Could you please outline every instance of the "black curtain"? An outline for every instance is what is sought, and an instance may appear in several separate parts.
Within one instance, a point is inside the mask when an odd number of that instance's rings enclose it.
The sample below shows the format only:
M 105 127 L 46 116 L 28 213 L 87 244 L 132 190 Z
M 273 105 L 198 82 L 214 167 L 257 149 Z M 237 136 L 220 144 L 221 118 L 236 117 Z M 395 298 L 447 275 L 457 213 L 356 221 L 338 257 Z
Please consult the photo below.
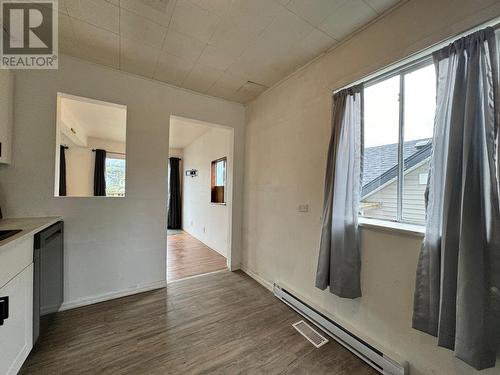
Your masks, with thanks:
M 173 157 L 169 158 L 170 166 L 170 175 L 169 182 L 170 192 L 168 210 L 168 229 L 181 229 L 181 211 L 182 213 L 181 205 L 180 178 L 179 163 L 181 159 Z
M 66 186 L 66 166 L 65 153 L 65 149 L 68 147 L 60 145 L 60 161 L 59 182 L 59 196 L 65 196 L 67 195 Z
M 106 190 L 105 171 L 106 151 L 101 149 L 95 149 L 95 158 L 94 181 L 94 196 L 106 196 Z

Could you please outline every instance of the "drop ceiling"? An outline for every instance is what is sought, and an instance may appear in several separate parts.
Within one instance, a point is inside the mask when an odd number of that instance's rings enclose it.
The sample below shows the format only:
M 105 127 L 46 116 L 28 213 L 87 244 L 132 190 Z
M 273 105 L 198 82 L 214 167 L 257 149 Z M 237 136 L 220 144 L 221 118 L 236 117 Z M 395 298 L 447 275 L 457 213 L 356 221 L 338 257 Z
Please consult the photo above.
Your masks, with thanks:
M 61 52 L 111 67 L 210 95 L 242 103 L 246 103 L 301 66 L 328 49 L 397 3 L 399 0 L 59 0 L 59 44 Z

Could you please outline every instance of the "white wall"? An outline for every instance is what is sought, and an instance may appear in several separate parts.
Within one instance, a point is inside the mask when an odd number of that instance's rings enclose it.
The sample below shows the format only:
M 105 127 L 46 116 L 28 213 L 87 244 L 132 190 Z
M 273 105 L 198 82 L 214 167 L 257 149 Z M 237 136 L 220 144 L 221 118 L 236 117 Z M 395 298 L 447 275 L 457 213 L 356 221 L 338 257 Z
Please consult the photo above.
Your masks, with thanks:
M 184 177 L 183 190 L 183 213 L 182 217 L 183 229 L 222 255 L 226 257 L 228 252 L 228 210 L 231 205 L 230 195 L 226 193 L 227 199 L 226 205 L 210 203 L 211 199 L 211 162 L 223 157 L 227 157 L 227 181 L 231 182 L 230 169 L 232 162 L 230 151 L 230 147 L 232 132 L 228 130 L 219 128 L 213 128 L 183 149 L 183 171 L 191 169 L 198 169 L 198 177 Z
M 224 125 L 235 129 L 235 162 L 234 207 L 236 213 L 241 213 L 242 176 L 244 137 L 244 109 L 241 105 L 195 93 L 86 62 L 62 55 L 57 71 L 17 71 L 15 75 L 15 115 L 13 161 L 12 166 L 0 166 L 0 204 L 5 217 L 63 215 L 65 223 L 65 307 L 106 297 L 114 293 L 124 293 L 166 284 L 166 225 L 167 167 L 169 136 L 169 119 L 171 114 Z M 57 91 L 125 105 L 127 109 L 127 196 L 122 199 L 103 198 L 54 198 L 54 166 L 56 134 L 56 97 Z M 238 267 L 240 262 L 240 215 L 234 214 L 233 218 L 232 267 Z
M 244 182 L 244 253 L 243 264 L 246 269 L 264 280 L 282 282 L 377 347 L 383 347 L 409 361 L 411 375 L 426 374 L 475 374 L 473 369 L 454 357 L 451 351 L 437 347 L 435 338 L 411 329 L 411 316 L 416 268 L 420 245 L 420 238 L 369 230 L 362 230 L 362 283 L 363 297 L 356 300 L 341 299 L 314 287 L 316 264 L 318 255 L 325 166 L 330 130 L 331 90 L 352 82 L 373 71 L 500 14 L 500 2 L 491 0 L 415 0 L 405 2 L 397 9 L 256 99 L 247 110 L 245 173 Z M 310 209 L 308 213 L 297 212 L 297 205 L 308 202 Z M 484 371 L 480 374 L 499 375 L 500 361 L 495 369 Z
M 174 157 L 181 158 L 182 160 L 183 155 L 183 151 L 182 149 L 174 148 L 169 148 L 169 157 Z

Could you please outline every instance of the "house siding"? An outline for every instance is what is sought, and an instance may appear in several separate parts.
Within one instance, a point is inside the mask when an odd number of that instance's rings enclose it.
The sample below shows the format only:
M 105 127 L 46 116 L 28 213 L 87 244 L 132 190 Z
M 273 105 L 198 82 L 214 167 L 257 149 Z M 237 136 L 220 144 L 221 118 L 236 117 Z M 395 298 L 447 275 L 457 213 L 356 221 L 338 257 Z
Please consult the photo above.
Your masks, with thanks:
M 420 174 L 428 172 L 429 163 L 428 161 L 405 174 L 403 188 L 403 221 L 419 224 L 425 224 L 425 204 L 424 197 L 426 184 L 420 184 Z M 397 216 L 397 180 L 395 180 L 378 191 L 364 199 L 362 203 L 376 202 L 380 204 L 379 208 L 365 210 L 362 216 L 373 218 L 388 220 L 396 220 Z

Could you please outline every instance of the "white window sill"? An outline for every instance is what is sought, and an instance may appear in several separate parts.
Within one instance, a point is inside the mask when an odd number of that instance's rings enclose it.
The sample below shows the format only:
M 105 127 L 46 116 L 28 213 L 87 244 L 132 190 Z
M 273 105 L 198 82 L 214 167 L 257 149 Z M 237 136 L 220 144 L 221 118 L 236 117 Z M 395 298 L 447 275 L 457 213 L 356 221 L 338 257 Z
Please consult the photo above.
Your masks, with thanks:
M 420 225 L 388 221 L 368 218 L 362 217 L 358 217 L 358 223 L 360 227 L 375 230 L 377 230 L 395 233 L 413 236 L 422 237 L 425 235 L 425 227 Z

